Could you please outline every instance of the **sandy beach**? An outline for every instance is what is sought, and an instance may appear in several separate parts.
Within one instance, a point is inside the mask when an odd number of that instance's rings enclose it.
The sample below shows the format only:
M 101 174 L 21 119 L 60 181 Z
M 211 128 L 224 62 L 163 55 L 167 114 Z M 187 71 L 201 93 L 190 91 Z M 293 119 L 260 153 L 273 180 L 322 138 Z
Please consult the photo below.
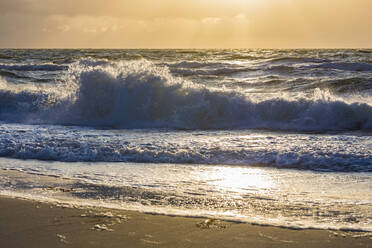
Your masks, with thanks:
M 58 204 L 49 204 L 5 197 L 0 197 L 0 247 L 29 247 L 116 247 L 340 247 L 368 247 L 372 245 L 370 233 L 363 233 L 322 230 L 293 230 L 284 228 L 264 226 L 259 226 L 241 223 L 225 222 L 217 220 L 156 215 L 130 211 L 103 209 L 87 209 L 71 208 Z

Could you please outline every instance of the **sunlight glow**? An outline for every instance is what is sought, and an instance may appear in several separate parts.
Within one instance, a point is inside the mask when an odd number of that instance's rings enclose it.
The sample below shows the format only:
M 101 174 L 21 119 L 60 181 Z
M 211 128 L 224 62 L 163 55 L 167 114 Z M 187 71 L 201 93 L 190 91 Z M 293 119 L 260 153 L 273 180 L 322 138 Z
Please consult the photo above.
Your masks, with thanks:
M 141 0 L 133 1 L 111 0 L 109 4 L 103 1 L 93 0 L 67 0 L 63 1 L 51 0 L 38 0 L 38 4 L 33 4 L 33 1 L 13 0 L 1 0 L 0 5 L 0 29 L 2 36 L 0 47 L 29 47 L 78 48 L 82 47 L 97 48 L 286 48 L 371 47 L 372 32 L 368 32 L 371 25 L 370 11 L 372 4 L 371 0 L 264 0 L 163 0 Z
M 257 168 L 247 168 L 225 167 L 217 167 L 208 172 L 204 172 L 199 176 L 209 184 L 221 189 L 227 189 L 237 193 L 262 193 L 275 187 L 275 183 L 274 179 L 269 176 L 264 170 Z

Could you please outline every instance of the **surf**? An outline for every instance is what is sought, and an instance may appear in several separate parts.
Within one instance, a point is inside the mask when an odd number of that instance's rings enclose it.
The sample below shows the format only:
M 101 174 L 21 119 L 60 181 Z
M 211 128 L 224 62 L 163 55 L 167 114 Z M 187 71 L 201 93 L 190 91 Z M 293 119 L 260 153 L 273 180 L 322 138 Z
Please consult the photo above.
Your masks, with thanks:
M 221 129 L 259 129 L 316 132 L 364 130 L 370 130 L 372 126 L 372 107 L 366 99 L 341 98 L 333 95 L 329 92 L 315 88 L 312 96 L 300 95 L 296 97 L 290 97 L 284 93 L 279 96 L 261 98 L 236 90 L 210 88 L 173 75 L 167 66 L 160 66 L 146 60 L 112 62 L 114 61 L 84 59 L 70 65 L 57 84 L 41 87 L 29 87 L 11 84 L 2 78 L 0 85 L 1 106 L 0 115 L 0 120 L 29 124 L 47 124 L 104 127 L 119 129 L 146 128 L 168 128 L 198 130 Z

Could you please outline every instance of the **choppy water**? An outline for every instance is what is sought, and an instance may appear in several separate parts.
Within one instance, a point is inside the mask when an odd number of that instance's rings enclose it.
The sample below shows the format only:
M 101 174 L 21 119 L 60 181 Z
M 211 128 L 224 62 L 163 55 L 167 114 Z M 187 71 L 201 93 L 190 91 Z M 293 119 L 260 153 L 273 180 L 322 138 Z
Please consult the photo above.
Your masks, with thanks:
M 267 224 L 302 227 L 341 228 L 371 230 L 372 150 L 372 50 L 0 50 L 0 157 L 0 168 L 20 170 L 27 172 L 71 178 L 105 187 L 135 187 L 162 197 L 157 200 L 144 198 L 142 190 L 129 200 L 126 190 L 119 199 L 100 195 L 115 206 L 128 206 L 134 202 L 150 211 L 195 215 L 202 212 L 207 215 Z M 21 187 L 10 187 L 8 178 L 0 183 L 3 192 L 18 192 Z

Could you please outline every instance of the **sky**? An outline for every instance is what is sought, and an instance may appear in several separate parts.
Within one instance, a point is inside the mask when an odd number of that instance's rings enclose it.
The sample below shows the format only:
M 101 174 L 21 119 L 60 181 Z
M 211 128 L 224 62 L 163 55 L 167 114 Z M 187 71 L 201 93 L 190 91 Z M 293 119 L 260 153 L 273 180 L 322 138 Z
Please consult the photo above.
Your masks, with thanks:
M 104 0 L 0 0 L 0 48 L 7 48 L 372 48 L 372 0 Z

